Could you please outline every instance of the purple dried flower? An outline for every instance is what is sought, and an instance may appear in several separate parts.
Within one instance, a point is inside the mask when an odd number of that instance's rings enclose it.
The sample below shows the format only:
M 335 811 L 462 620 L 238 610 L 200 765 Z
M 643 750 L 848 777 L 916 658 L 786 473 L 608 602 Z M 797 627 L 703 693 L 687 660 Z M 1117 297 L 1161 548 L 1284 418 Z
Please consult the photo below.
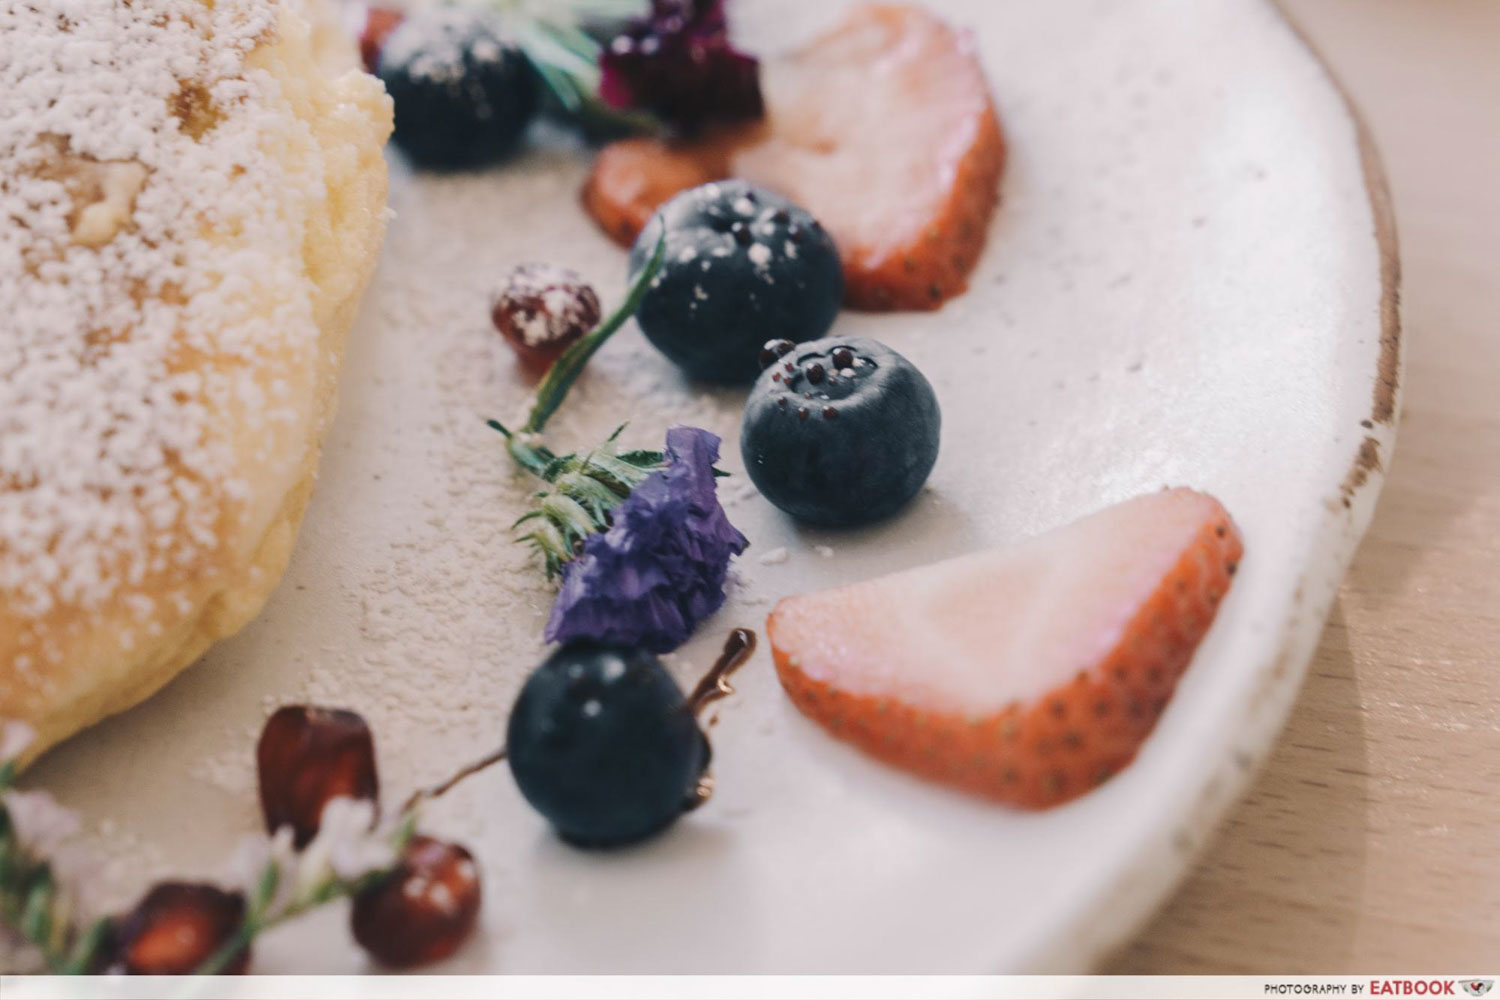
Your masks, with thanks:
M 584 638 L 665 652 L 682 644 L 698 624 L 722 605 L 729 561 L 749 545 L 745 537 L 731 525 L 717 498 L 713 468 L 721 439 L 702 429 L 678 426 L 666 432 L 665 467 L 649 476 L 613 511 L 613 526 L 588 537 L 581 555 L 569 562 L 544 635 L 552 643 Z
M 717 499 L 714 467 L 721 439 L 705 430 L 679 426 L 668 430 L 664 452 L 619 451 L 617 441 L 623 425 L 602 446 L 586 452 L 557 456 L 539 438 L 592 354 L 634 313 L 660 266 L 666 248 L 662 239 L 616 312 L 562 353 L 540 385 L 526 423 L 514 433 L 494 420 L 487 423 L 505 437 L 507 452 L 519 466 L 549 484 L 550 489 L 536 494 L 534 506 L 516 522 L 520 537 L 537 548 L 550 579 L 561 572 L 563 581 L 544 635 L 553 642 L 589 639 L 664 653 L 681 644 L 701 621 L 722 606 L 729 561 L 748 546 L 747 540 L 729 521 Z
M 710 120 L 725 121 L 759 118 L 764 112 L 757 59 L 734 48 L 729 39 L 723 0 L 653 0 L 651 15 L 633 23 L 609 43 L 600 60 L 602 75 L 599 90 L 603 102 L 616 109 L 636 108 L 651 111 L 670 124 L 690 131 Z

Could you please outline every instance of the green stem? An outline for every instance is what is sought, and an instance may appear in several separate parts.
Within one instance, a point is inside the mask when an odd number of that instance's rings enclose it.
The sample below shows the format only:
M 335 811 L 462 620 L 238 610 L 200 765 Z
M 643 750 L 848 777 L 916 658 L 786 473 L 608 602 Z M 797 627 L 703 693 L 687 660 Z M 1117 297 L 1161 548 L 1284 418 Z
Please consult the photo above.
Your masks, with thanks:
M 263 931 L 295 918 L 337 898 L 355 896 L 389 876 L 399 865 L 399 858 L 415 834 L 415 803 L 409 803 L 404 810 L 393 840 L 393 845 L 398 861 L 390 868 L 368 873 L 352 881 L 333 880 L 324 883 L 304 897 L 294 901 L 278 912 L 268 915 L 266 911 L 280 879 L 291 875 L 275 869 L 275 861 L 271 862 L 247 910 L 245 919 L 235 933 L 195 970 L 195 975 L 218 975 Z
M 219 975 L 248 946 L 264 926 L 247 920 L 226 942 L 195 970 L 195 975 Z
M 658 241 L 650 259 L 637 276 L 623 303 L 595 329 L 567 349 L 550 368 L 537 390 L 535 401 L 520 435 L 511 435 L 509 440 L 514 441 L 521 435 L 540 432 L 558 408 L 592 356 L 636 311 L 660 268 L 665 250 L 665 234 Z M 511 454 L 530 468 L 512 449 Z
M 544 447 L 536 445 L 530 442 L 527 435 L 513 433 L 497 421 L 489 418 L 485 424 L 503 435 L 506 439 L 507 451 L 518 464 L 528 471 L 540 478 L 546 479 L 546 471 L 554 456 Z
M 80 975 L 89 974 L 92 970 L 96 956 L 110 926 L 110 921 L 106 918 L 100 918 L 92 923 L 79 937 L 75 943 L 66 962 L 61 967 L 53 969 L 60 975 Z

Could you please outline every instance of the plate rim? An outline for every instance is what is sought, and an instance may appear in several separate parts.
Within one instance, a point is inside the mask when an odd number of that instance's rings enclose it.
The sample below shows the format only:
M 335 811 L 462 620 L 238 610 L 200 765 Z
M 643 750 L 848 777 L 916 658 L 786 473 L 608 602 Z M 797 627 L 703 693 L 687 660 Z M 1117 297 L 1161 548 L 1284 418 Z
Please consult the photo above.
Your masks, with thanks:
M 1212 840 L 1232 806 L 1241 802 L 1263 769 L 1289 719 L 1336 598 L 1373 515 L 1394 450 L 1402 409 L 1406 347 L 1400 295 L 1402 273 L 1395 213 L 1386 170 L 1373 133 L 1359 105 L 1321 50 L 1280 0 L 1261 0 L 1309 57 L 1338 98 L 1352 129 L 1373 225 L 1380 275 L 1380 331 L 1369 416 L 1338 490 L 1338 501 L 1324 506 L 1309 564 L 1337 570 L 1313 577 L 1303 567 L 1274 652 L 1256 666 L 1260 684 L 1229 732 L 1225 743 L 1236 748 L 1229 760 L 1206 772 L 1192 796 L 1192 805 L 1178 822 L 1160 824 L 1091 901 L 1029 955 L 1015 972 L 1056 974 L 1092 971 L 1136 936 L 1170 900 Z
M 1241 801 L 1269 757 L 1291 713 L 1335 599 L 1374 512 L 1394 448 L 1401 409 L 1405 348 L 1400 302 L 1401 267 L 1394 212 L 1386 174 L 1374 137 L 1350 93 L 1280 0 L 1257 0 L 1291 35 L 1338 98 L 1351 129 L 1373 225 L 1379 275 L 1379 339 L 1368 419 L 1353 443 L 1348 465 L 1328 467 L 1329 503 L 1312 519 L 1315 532 L 1296 570 L 1296 590 L 1275 628 L 1276 638 L 1248 659 L 1254 694 L 1227 716 L 1218 761 L 1199 772 L 1178 797 L 1169 822 L 1155 822 L 1130 852 L 1121 855 L 1083 905 L 1061 910 L 1052 931 L 1025 951 L 1001 960 L 996 953 L 971 955 L 978 967 L 994 972 L 1077 972 L 1093 970 L 1121 945 L 1134 938 L 1184 880 L 1233 805 Z M 1344 139 L 1329 137 L 1329 148 L 1343 148 Z M 1335 106 L 1327 118 L 1331 124 L 1341 117 Z

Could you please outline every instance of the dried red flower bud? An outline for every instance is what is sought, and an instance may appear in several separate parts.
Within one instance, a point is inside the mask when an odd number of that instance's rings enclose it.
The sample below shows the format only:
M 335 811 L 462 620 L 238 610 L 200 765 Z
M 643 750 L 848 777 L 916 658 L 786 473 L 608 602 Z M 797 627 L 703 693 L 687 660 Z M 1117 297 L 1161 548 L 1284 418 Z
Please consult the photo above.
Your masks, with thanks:
M 117 925 L 113 960 L 108 971 L 139 975 L 185 975 L 194 973 L 239 930 L 246 906 L 243 896 L 205 884 L 166 882 L 157 884 Z M 250 956 L 248 945 L 222 970 L 224 974 L 236 975 L 245 972 Z
M 600 97 L 613 108 L 646 108 L 673 125 L 690 132 L 710 121 L 732 121 L 763 116 L 764 110 L 757 59 L 736 49 L 730 40 L 723 0 L 653 0 L 649 14 L 630 23 L 606 48 L 601 58 Z
M 393 967 L 408 967 L 437 961 L 452 955 L 474 930 L 480 906 L 481 894 L 479 872 L 471 853 L 461 846 L 418 835 L 407 845 L 397 869 L 386 879 L 355 897 L 351 914 L 352 933 L 357 943 L 382 964 Z
M 492 321 L 516 353 L 523 366 L 533 373 L 543 373 L 569 346 L 595 327 L 601 319 L 601 306 L 596 293 L 578 274 L 566 268 L 540 263 L 518 265 L 508 276 L 492 303 Z
M 285 706 L 273 714 L 265 724 L 257 748 L 260 799 L 267 830 L 273 833 L 285 824 L 293 828 L 296 847 L 304 847 L 316 835 L 326 802 L 337 797 L 377 800 L 379 789 L 372 734 L 362 716 L 350 711 L 309 706 Z

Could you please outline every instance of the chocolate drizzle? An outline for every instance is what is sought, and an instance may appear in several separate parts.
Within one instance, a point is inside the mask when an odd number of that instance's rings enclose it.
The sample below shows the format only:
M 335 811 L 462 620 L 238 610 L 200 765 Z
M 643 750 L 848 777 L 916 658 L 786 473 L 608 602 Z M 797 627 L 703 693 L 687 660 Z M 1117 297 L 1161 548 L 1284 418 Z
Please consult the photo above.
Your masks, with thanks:
M 734 690 L 729 683 L 729 676 L 747 661 L 756 648 L 757 640 L 755 631 L 744 628 L 734 628 L 727 639 L 720 656 L 704 675 L 687 699 L 687 710 L 700 717 L 704 708 L 733 694 Z M 715 784 L 709 765 L 712 758 L 712 749 L 707 737 L 700 728 L 704 747 L 704 771 L 683 805 L 683 811 L 688 812 L 701 806 L 711 797 Z
M 754 652 L 757 642 L 756 632 L 743 628 L 734 628 L 726 641 L 720 656 L 704 675 L 687 699 L 688 710 L 699 717 L 706 706 L 734 694 L 734 690 L 728 682 L 730 675 L 742 665 Z

